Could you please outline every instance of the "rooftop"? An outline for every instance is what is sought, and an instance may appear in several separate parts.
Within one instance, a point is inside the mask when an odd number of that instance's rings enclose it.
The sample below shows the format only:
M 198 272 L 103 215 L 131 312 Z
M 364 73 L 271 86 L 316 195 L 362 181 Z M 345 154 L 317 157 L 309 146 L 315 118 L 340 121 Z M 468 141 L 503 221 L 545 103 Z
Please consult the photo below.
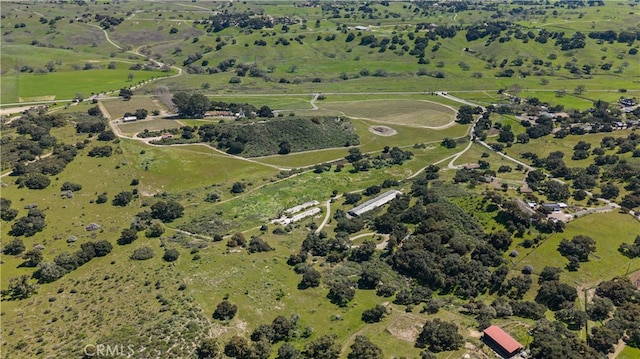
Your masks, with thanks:
M 509 353 L 512 353 L 522 348 L 522 345 L 503 330 L 499 326 L 493 325 L 483 331 L 484 335 L 488 336 L 496 343 Z

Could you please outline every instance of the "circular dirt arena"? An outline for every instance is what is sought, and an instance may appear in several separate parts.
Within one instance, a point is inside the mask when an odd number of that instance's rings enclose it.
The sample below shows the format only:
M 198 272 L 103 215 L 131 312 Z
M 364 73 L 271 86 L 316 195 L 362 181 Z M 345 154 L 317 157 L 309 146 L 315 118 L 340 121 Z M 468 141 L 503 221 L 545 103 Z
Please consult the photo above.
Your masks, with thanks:
M 387 126 L 377 125 L 375 126 L 371 126 L 369 127 L 369 131 L 377 135 L 386 137 L 396 135 L 397 131 Z

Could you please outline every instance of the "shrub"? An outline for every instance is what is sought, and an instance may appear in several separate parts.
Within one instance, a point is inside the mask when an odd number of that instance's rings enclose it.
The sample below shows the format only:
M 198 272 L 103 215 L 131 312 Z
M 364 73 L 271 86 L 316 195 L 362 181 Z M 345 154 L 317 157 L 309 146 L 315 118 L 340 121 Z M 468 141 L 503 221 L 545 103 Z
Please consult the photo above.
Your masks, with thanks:
M 22 240 L 18 239 L 14 239 L 14 240 L 8 243 L 7 244 L 3 249 L 3 253 L 5 254 L 12 255 L 18 255 L 24 251 L 25 250 L 25 246 Z
M 167 261 L 168 262 L 173 262 L 177 260 L 179 256 L 179 252 L 177 250 L 173 249 L 170 249 L 166 250 L 163 256 L 163 260 Z
M 213 314 L 213 319 L 224 320 L 229 320 L 233 318 L 237 312 L 237 306 L 227 300 L 224 300 L 218 304 Z
M 76 192 L 81 190 L 82 189 L 82 185 L 70 182 L 64 182 L 62 186 L 61 187 L 61 191 L 69 191 Z
M 48 177 L 42 174 L 38 173 L 30 173 L 25 176 L 21 176 L 16 180 L 16 184 L 20 187 L 26 187 L 30 189 L 44 189 L 50 185 L 51 181 Z
M 387 313 L 386 314 L 386 309 L 384 306 L 380 305 L 376 305 L 374 308 L 368 309 L 363 312 L 362 316 L 362 320 L 366 323 L 373 323 L 380 322 L 384 317 Z
M 251 239 L 248 246 L 248 250 L 250 253 L 261 252 L 265 252 L 273 250 L 273 248 L 267 243 L 262 239 L 259 237 L 255 237 L 255 236 L 251 238 Z
M 146 260 L 152 258 L 154 255 L 153 250 L 150 248 L 145 246 L 137 249 L 133 252 L 130 258 L 134 260 Z

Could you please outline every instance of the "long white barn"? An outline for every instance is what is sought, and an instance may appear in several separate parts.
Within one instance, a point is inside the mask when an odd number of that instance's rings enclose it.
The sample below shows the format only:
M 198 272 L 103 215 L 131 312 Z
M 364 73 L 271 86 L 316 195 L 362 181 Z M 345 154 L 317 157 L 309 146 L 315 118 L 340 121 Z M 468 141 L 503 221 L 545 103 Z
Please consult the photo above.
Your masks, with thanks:
M 396 196 L 403 193 L 397 190 L 390 190 L 376 197 L 365 202 L 354 208 L 348 212 L 352 216 L 359 216 L 369 211 L 382 206 L 387 203 L 396 198 Z

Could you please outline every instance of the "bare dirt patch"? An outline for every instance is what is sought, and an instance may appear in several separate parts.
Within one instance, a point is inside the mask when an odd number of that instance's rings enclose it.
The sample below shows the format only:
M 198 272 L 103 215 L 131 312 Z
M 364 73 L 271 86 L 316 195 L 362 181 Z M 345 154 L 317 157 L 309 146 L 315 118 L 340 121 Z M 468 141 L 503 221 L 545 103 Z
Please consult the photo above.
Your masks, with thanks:
M 630 274 L 629 277 L 632 283 L 636 285 L 636 287 L 640 289 L 640 271 L 637 271 Z
M 377 135 L 386 137 L 396 135 L 397 131 L 389 127 L 385 126 L 375 125 L 377 126 L 371 126 L 369 127 L 369 131 Z
M 401 340 L 408 342 L 414 342 L 418 336 L 422 328 L 422 323 L 419 318 L 409 314 L 403 313 L 396 318 L 386 329 L 391 335 Z

